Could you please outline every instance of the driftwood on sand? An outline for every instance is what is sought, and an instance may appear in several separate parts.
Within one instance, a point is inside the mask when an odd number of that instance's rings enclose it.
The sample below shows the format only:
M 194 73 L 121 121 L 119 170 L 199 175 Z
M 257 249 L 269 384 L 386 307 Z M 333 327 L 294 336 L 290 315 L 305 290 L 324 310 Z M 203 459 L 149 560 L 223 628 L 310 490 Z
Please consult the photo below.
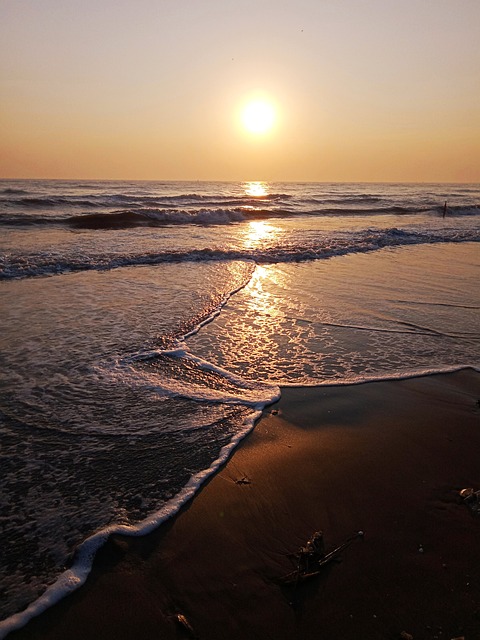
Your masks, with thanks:
M 355 540 L 364 536 L 363 531 L 359 531 L 328 553 L 325 553 L 324 549 L 323 532 L 317 530 L 307 542 L 294 556 L 297 560 L 297 568 L 293 571 L 277 579 L 278 583 L 284 585 L 294 585 L 319 575 L 322 569 L 329 563 L 339 557 L 340 553 L 348 547 Z

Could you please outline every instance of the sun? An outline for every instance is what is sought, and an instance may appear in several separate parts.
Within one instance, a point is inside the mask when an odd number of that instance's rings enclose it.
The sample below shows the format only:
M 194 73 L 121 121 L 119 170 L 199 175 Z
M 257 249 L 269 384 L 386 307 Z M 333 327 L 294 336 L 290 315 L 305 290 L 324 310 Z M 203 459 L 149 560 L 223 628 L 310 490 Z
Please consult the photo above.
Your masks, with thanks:
M 256 99 L 247 103 L 242 112 L 242 122 L 247 131 L 254 134 L 264 134 L 271 130 L 275 121 L 275 110 L 272 104 L 265 100 L 261 99 Z

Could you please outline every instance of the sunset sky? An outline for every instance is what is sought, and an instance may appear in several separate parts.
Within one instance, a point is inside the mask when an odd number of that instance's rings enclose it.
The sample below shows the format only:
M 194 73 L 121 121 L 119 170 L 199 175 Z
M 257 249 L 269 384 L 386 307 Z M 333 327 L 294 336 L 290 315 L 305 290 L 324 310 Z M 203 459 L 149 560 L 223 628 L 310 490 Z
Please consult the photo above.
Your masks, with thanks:
M 421 181 L 480 182 L 480 0 L 117 0 L 0 0 L 0 178 L 51 178 L 195 180 L 378 181 Z M 253 99 L 262 99 L 275 114 L 271 128 L 260 132 L 246 129 L 241 110 Z

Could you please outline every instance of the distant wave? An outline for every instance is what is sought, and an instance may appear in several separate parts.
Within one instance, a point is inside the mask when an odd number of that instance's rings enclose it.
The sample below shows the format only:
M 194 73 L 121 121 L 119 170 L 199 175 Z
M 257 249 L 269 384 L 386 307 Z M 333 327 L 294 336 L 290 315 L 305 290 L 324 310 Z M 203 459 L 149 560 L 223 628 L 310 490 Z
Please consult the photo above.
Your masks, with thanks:
M 311 212 L 314 214 L 327 215 L 341 215 L 345 216 L 352 215 L 366 215 L 370 216 L 373 215 L 390 214 L 399 215 L 424 213 L 432 210 L 429 208 L 401 206 L 397 205 L 389 205 L 391 206 L 375 207 L 368 207 L 356 208 L 351 206 L 347 207 L 339 207 L 331 208 L 325 207 L 318 211 Z
M 392 215 L 397 216 L 421 214 L 436 216 L 443 216 L 443 207 L 434 208 L 412 208 L 394 205 L 390 206 L 362 208 L 348 207 L 329 207 L 304 209 L 295 209 L 278 206 L 270 206 L 256 202 L 256 206 L 248 205 L 238 206 L 190 208 L 135 207 L 107 212 L 82 213 L 73 215 L 27 212 L 16 214 L 5 212 L 0 213 L 0 226 L 63 225 L 76 229 L 124 229 L 138 227 L 176 225 L 222 225 L 257 219 L 290 217 L 297 216 L 356 216 Z M 455 217 L 480 215 L 480 206 L 474 205 L 464 206 L 458 205 L 447 208 L 447 217 Z M 87 206 L 87 201 L 79 201 L 81 206 Z M 50 198 L 42 201 L 56 201 Z
M 22 215 L 0 215 L 0 225 L 9 226 L 54 225 L 63 225 L 76 229 L 124 229 L 136 227 L 151 227 L 171 225 L 221 225 L 255 219 L 262 219 L 268 217 L 286 217 L 294 214 L 288 210 L 276 209 L 252 208 L 176 209 L 140 208 L 116 211 L 108 213 L 93 213 L 70 216 Z
M 233 249 L 207 248 L 185 251 L 167 251 L 120 255 L 107 254 L 86 256 L 82 255 L 41 254 L 0 256 L 0 279 L 9 279 L 51 275 L 78 271 L 111 269 L 128 266 L 151 265 L 171 262 L 198 261 L 250 260 L 259 263 L 298 262 L 323 259 L 341 255 L 373 251 L 386 247 L 395 247 L 420 244 L 432 244 L 448 242 L 480 242 L 480 230 L 439 230 L 435 232 L 414 232 L 393 228 L 384 230 L 370 229 L 351 236 L 327 236 L 308 244 L 286 245 L 278 245 L 264 249 Z
M 4 183 L 0 198 L 0 225 L 63 225 L 79 229 L 117 229 L 146 226 L 199 224 L 203 225 L 235 223 L 256 218 L 302 216 L 372 216 L 379 215 L 402 216 L 406 215 L 443 216 L 444 201 L 451 203 L 446 213 L 451 217 L 480 215 L 480 206 L 478 202 L 479 188 L 432 185 L 428 188 L 411 185 L 402 185 L 387 187 L 380 185 L 359 185 L 312 184 L 270 185 L 271 192 L 256 196 L 246 193 L 244 185 L 223 183 L 150 183 L 143 185 L 132 183 L 101 183 L 91 185 L 79 182 L 62 182 L 35 181 L 24 183 Z
M 98 205 L 94 201 L 87 199 L 71 199 L 64 197 L 23 197 L 25 198 L 11 199 L 7 204 L 11 206 L 33 209 L 37 208 L 41 209 L 59 207 L 57 206 L 73 205 L 87 207 L 94 207 Z
M 52 209 L 62 207 L 83 207 L 103 209 L 122 206 L 127 207 L 148 207 L 165 208 L 190 206 L 215 207 L 229 207 L 254 206 L 260 202 L 268 203 L 288 200 L 293 196 L 282 193 L 273 193 L 260 196 L 239 195 L 241 196 L 215 194 L 207 195 L 194 193 L 171 195 L 101 194 L 88 194 L 84 196 L 70 196 L 66 195 L 54 196 L 28 196 L 28 191 L 10 188 L 1 191 L 3 195 L 19 196 L 21 195 L 29 197 L 16 197 L 3 200 L 2 205 L 9 207 L 28 209 Z
M 231 222 L 245 220 L 244 212 L 239 209 L 199 209 L 191 211 L 183 210 L 141 209 L 121 211 L 111 213 L 74 216 L 66 219 L 65 223 L 72 227 L 82 229 L 105 229 L 126 228 L 140 226 L 145 226 L 199 224 L 227 224 Z
M 318 196 L 310 198 L 306 201 L 313 203 L 318 204 L 334 204 L 357 203 L 368 203 L 381 201 L 383 199 L 379 196 L 377 196 L 370 194 L 345 194 L 338 197 L 334 197 L 326 195 L 322 197 L 323 196 Z
M 453 206 L 447 207 L 447 215 L 464 215 L 462 216 L 471 215 L 480 215 L 480 205 L 463 206 L 459 205 L 457 206 Z M 443 207 L 439 207 L 437 212 L 443 212 Z
M 0 193 L 6 195 L 24 195 L 28 194 L 28 191 L 22 189 L 12 188 L 4 188 Z

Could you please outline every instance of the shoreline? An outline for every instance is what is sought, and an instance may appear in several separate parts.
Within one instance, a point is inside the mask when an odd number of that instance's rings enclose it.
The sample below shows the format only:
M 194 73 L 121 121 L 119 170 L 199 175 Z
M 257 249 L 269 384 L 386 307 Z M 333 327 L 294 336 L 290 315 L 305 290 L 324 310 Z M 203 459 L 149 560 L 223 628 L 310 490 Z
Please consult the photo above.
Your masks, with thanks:
M 7 638 L 181 638 L 194 636 L 175 620 L 175 614 L 184 614 L 199 638 L 380 638 L 399 637 L 403 630 L 415 638 L 480 637 L 480 580 L 472 569 L 480 564 L 480 550 L 476 550 L 480 524 L 457 495 L 463 487 L 480 488 L 480 472 L 476 461 L 480 438 L 480 373 L 470 369 L 457 372 L 347 386 L 282 388 L 282 399 L 268 408 L 253 430 L 238 446 L 225 465 L 204 484 L 197 495 L 159 529 L 139 539 L 114 535 L 98 553 L 86 584 L 17 631 L 10 633 Z M 343 562 L 325 567 L 325 573 L 289 595 L 274 580 L 294 568 L 290 556 L 317 530 L 322 528 L 327 552 L 360 529 L 365 531 L 365 539 L 356 541 L 342 554 Z

